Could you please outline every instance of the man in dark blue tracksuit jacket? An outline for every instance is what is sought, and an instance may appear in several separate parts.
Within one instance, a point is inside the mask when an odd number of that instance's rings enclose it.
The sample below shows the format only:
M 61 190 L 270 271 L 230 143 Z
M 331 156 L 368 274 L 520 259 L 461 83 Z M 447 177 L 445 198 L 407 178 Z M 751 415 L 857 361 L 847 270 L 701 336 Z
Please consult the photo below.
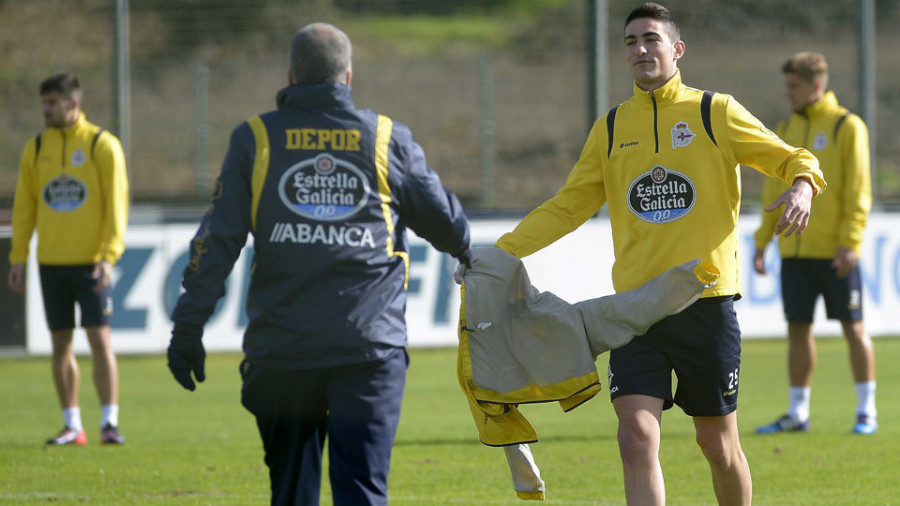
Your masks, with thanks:
M 422 149 L 414 142 L 408 128 L 372 111 L 356 109 L 351 98 L 350 40 L 335 26 L 317 23 L 299 30 L 291 42 L 290 85 L 277 94 L 278 109 L 250 119 L 236 127 L 208 210 L 191 245 L 191 260 L 184 272 L 184 291 L 173 313 L 174 328 L 168 354 L 170 370 L 186 389 L 195 390 L 193 378 L 204 381 L 202 329 L 224 291 L 224 283 L 250 232 L 254 238 L 254 259 L 247 303 L 249 322 L 244 338 L 242 403 L 256 418 L 271 479 L 272 504 L 318 504 L 323 444 L 328 435 L 331 486 L 335 505 L 386 504 L 390 455 L 399 418 L 407 365 L 405 310 L 409 264 L 406 228 L 463 262 L 468 262 L 469 227 L 459 202 L 426 164 Z

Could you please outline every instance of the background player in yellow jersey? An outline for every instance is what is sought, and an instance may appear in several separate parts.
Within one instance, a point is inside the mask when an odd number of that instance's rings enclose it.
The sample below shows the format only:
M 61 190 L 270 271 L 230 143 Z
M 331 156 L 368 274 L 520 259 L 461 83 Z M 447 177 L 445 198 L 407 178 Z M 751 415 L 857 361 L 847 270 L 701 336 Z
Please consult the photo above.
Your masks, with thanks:
M 51 332 L 53 376 L 65 423 L 63 430 L 46 442 L 52 445 L 87 445 L 87 437 L 82 426 L 78 396 L 80 373 L 73 351 L 74 313 L 76 301 L 81 308 L 81 325 L 85 328 L 93 357 L 93 379 L 101 404 L 101 442 L 113 444 L 125 443 L 118 429 L 118 363 L 112 349 L 109 320 L 112 310 L 110 281 L 114 265 L 124 252 L 124 235 L 128 218 L 128 185 L 122 146 L 114 135 L 87 121 L 81 110 L 82 91 L 77 76 L 62 72 L 44 80 L 39 88 L 46 129 L 26 144 L 21 157 L 12 218 L 13 233 L 8 281 L 13 290 L 24 292 L 29 243 L 36 228 L 38 236 L 37 258 L 47 321 Z
M 739 296 L 736 223 L 740 204 L 740 163 L 785 181 L 792 186 L 774 200 L 768 209 L 783 208 L 774 231 L 788 235 L 802 232 L 807 225 L 812 197 L 826 187 L 816 160 L 807 150 L 787 145 L 730 96 L 693 89 L 683 85 L 677 63 L 687 50 L 673 14 L 661 5 L 645 3 L 631 11 L 624 24 L 625 59 L 634 78 L 634 96 L 594 123 L 581 155 L 562 189 L 531 213 L 512 232 L 501 237 L 496 245 L 521 259 L 577 228 L 606 204 L 609 211 L 615 254 L 612 279 L 617 292 L 634 288 L 667 269 L 697 257 L 712 263 L 722 271 L 718 283 L 688 308 L 655 324 L 645 335 L 610 353 L 609 391 L 619 422 L 618 439 L 623 466 L 626 501 L 630 504 L 665 504 L 665 488 L 659 456 L 662 411 L 677 403 L 694 420 L 697 441 L 710 466 L 715 494 L 720 504 L 749 504 L 753 494 L 749 467 L 740 444 L 736 416 L 740 363 L 740 333 L 732 301 Z M 672 371 L 679 380 L 673 396 Z
M 858 396 L 854 433 L 871 434 L 877 430 L 875 399 L 875 369 L 872 343 L 864 328 L 860 271 L 858 265 L 864 231 L 871 206 L 869 133 L 862 119 L 840 106 L 833 92 L 828 90 L 828 67 L 824 55 L 802 51 L 794 55 L 782 67 L 788 99 L 793 112 L 789 119 L 779 124 L 777 133 L 788 143 L 806 147 L 819 159 L 822 171 L 830 186 L 829 191 L 812 204 L 812 213 L 816 216 L 802 236 L 780 238 L 782 300 L 788 325 L 789 351 L 788 359 L 790 391 L 788 412 L 774 423 L 757 428 L 758 433 L 809 430 L 811 381 L 815 362 L 815 345 L 812 327 L 814 308 L 820 294 L 824 298 L 827 318 L 839 320 L 849 348 L 850 362 Z M 768 213 L 755 235 L 756 248 L 754 266 L 758 273 L 767 274 L 764 258 L 765 249 L 772 236 L 776 217 Z M 771 199 L 785 188 L 781 181 L 768 179 L 764 191 L 764 199 Z

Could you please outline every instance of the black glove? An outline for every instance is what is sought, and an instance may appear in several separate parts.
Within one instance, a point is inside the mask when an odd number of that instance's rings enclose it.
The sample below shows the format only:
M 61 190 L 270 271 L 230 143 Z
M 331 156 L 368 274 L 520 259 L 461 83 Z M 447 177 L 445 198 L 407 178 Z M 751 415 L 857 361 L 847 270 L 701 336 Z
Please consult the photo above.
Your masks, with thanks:
M 471 250 L 467 247 L 458 254 L 452 255 L 460 262 L 453 274 L 453 277 L 456 284 L 462 285 L 464 276 L 467 271 L 472 268 L 473 264 Z
M 461 252 L 454 256 L 459 262 L 460 264 L 465 265 L 467 269 L 471 269 L 473 267 L 471 250 L 468 247 Z
M 205 350 L 202 344 L 202 328 L 187 324 L 176 323 L 172 333 L 172 338 L 167 352 L 168 360 L 168 367 L 178 382 L 187 390 L 194 391 L 196 387 L 191 375 L 192 371 L 198 382 L 203 382 L 205 378 Z

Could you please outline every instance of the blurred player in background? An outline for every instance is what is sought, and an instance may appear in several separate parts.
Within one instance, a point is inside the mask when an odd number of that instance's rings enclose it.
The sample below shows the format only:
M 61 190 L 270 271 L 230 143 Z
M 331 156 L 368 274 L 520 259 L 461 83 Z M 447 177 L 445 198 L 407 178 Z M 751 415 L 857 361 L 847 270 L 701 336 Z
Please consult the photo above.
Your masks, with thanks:
M 334 505 L 387 505 L 390 459 L 400 414 L 408 362 L 405 311 L 409 267 L 407 227 L 438 249 L 465 261 L 469 254 L 469 227 L 460 203 L 427 165 L 424 154 L 406 126 L 368 110 L 356 109 L 351 98 L 351 40 L 332 24 L 314 23 L 298 31 L 291 40 L 287 87 L 277 94 L 278 109 L 249 119 L 235 128 L 210 207 L 191 245 L 191 262 L 184 272 L 184 292 L 173 311 L 174 328 L 168 353 L 169 366 L 177 381 L 190 391 L 205 378 L 202 330 L 224 290 L 224 283 L 250 232 L 254 237 L 254 259 L 246 308 L 250 321 L 243 340 L 245 359 L 241 365 L 243 405 L 255 416 L 271 480 L 272 505 L 319 505 L 323 448 L 327 437 L 331 489 Z
M 864 327 L 861 278 L 858 264 L 867 220 L 871 207 L 870 158 L 868 130 L 862 119 L 840 106 L 833 92 L 828 90 L 828 67 L 825 57 L 819 53 L 799 52 L 782 66 L 788 98 L 793 114 L 778 125 L 777 134 L 789 144 L 806 147 L 819 159 L 822 171 L 829 184 L 829 191 L 812 204 L 814 218 L 802 236 L 780 237 L 779 244 L 781 259 L 781 293 L 788 326 L 789 350 L 788 361 L 790 388 L 788 412 L 773 423 L 757 428 L 758 434 L 809 430 L 811 385 L 816 356 L 812 326 L 816 301 L 820 295 L 824 298 L 827 318 L 839 320 L 848 345 L 852 372 L 858 396 L 854 433 L 871 434 L 877 430 L 875 399 L 875 364 L 872 343 Z M 760 274 L 767 274 L 764 257 L 766 247 L 772 237 L 777 216 L 765 212 L 762 223 L 755 235 L 754 269 Z M 771 177 L 765 184 L 763 202 L 768 201 L 784 190 L 784 183 Z
M 740 331 L 732 302 L 739 296 L 736 223 L 740 204 L 740 163 L 785 181 L 790 187 L 774 199 L 769 209 L 784 208 L 775 231 L 789 235 L 802 232 L 808 222 L 811 198 L 826 187 L 815 158 L 805 149 L 789 146 L 767 129 L 731 96 L 700 91 L 683 85 L 677 63 L 687 50 L 672 12 L 659 4 L 645 3 L 631 11 L 624 24 L 624 55 L 634 80 L 634 96 L 595 122 L 578 161 L 561 190 L 523 219 L 514 231 L 499 238 L 497 246 L 520 258 L 539 250 L 580 226 L 607 203 L 616 255 L 612 275 L 616 292 L 632 289 L 675 266 L 698 257 L 718 267 L 722 274 L 717 284 L 684 311 L 659 321 L 642 337 L 610 353 L 609 391 L 619 422 L 618 439 L 623 466 L 626 501 L 630 504 L 665 504 L 665 487 L 659 456 L 662 411 L 678 404 L 694 421 L 697 441 L 710 466 L 715 494 L 720 504 L 750 504 L 752 495 L 750 468 L 740 445 L 736 414 L 740 366 Z M 673 395 L 672 370 L 679 380 Z
M 51 332 L 53 376 L 65 423 L 61 432 L 47 441 L 48 445 L 86 445 L 87 437 L 82 424 L 78 394 L 80 374 L 73 348 L 76 301 L 81 309 L 81 325 L 85 328 L 93 359 L 93 379 L 102 407 L 101 442 L 120 445 L 125 441 L 118 431 L 119 389 L 117 361 L 112 348 L 109 320 L 112 313 L 111 280 L 114 265 L 124 252 L 124 236 L 128 220 L 128 184 L 124 155 L 120 142 L 113 134 L 87 121 L 81 109 L 82 90 L 76 75 L 61 72 L 46 79 L 40 84 L 40 96 L 46 129 L 27 143 L 22 153 L 13 209 L 9 285 L 13 290 L 24 292 L 29 243 L 36 227 L 38 239 L 37 255 L 46 317 Z

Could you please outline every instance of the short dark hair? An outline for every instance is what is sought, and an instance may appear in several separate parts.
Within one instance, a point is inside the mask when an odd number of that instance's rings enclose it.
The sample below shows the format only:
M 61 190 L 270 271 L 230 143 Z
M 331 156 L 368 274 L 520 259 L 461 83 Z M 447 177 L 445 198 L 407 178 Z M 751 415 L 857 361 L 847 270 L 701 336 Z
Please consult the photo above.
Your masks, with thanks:
M 81 85 L 76 75 L 69 73 L 57 73 L 41 82 L 39 90 L 40 95 L 44 95 L 55 91 L 61 94 L 70 100 L 74 98 L 81 99 Z
M 294 82 L 298 84 L 315 83 L 345 83 L 346 74 L 351 65 L 352 47 L 348 36 L 342 31 L 333 25 L 325 23 L 312 23 L 299 30 L 292 39 L 290 47 L 290 71 Z
M 659 4 L 647 2 L 643 3 L 632 10 L 626 18 L 624 27 L 627 27 L 630 22 L 639 18 L 649 18 L 662 23 L 668 28 L 669 34 L 674 41 L 681 40 L 680 29 L 673 13 L 665 7 Z
M 815 80 L 827 80 L 828 74 L 828 67 L 826 59 L 823 54 L 812 52 L 799 52 L 794 55 L 782 65 L 782 73 L 787 74 L 795 74 L 807 83 L 811 83 Z

